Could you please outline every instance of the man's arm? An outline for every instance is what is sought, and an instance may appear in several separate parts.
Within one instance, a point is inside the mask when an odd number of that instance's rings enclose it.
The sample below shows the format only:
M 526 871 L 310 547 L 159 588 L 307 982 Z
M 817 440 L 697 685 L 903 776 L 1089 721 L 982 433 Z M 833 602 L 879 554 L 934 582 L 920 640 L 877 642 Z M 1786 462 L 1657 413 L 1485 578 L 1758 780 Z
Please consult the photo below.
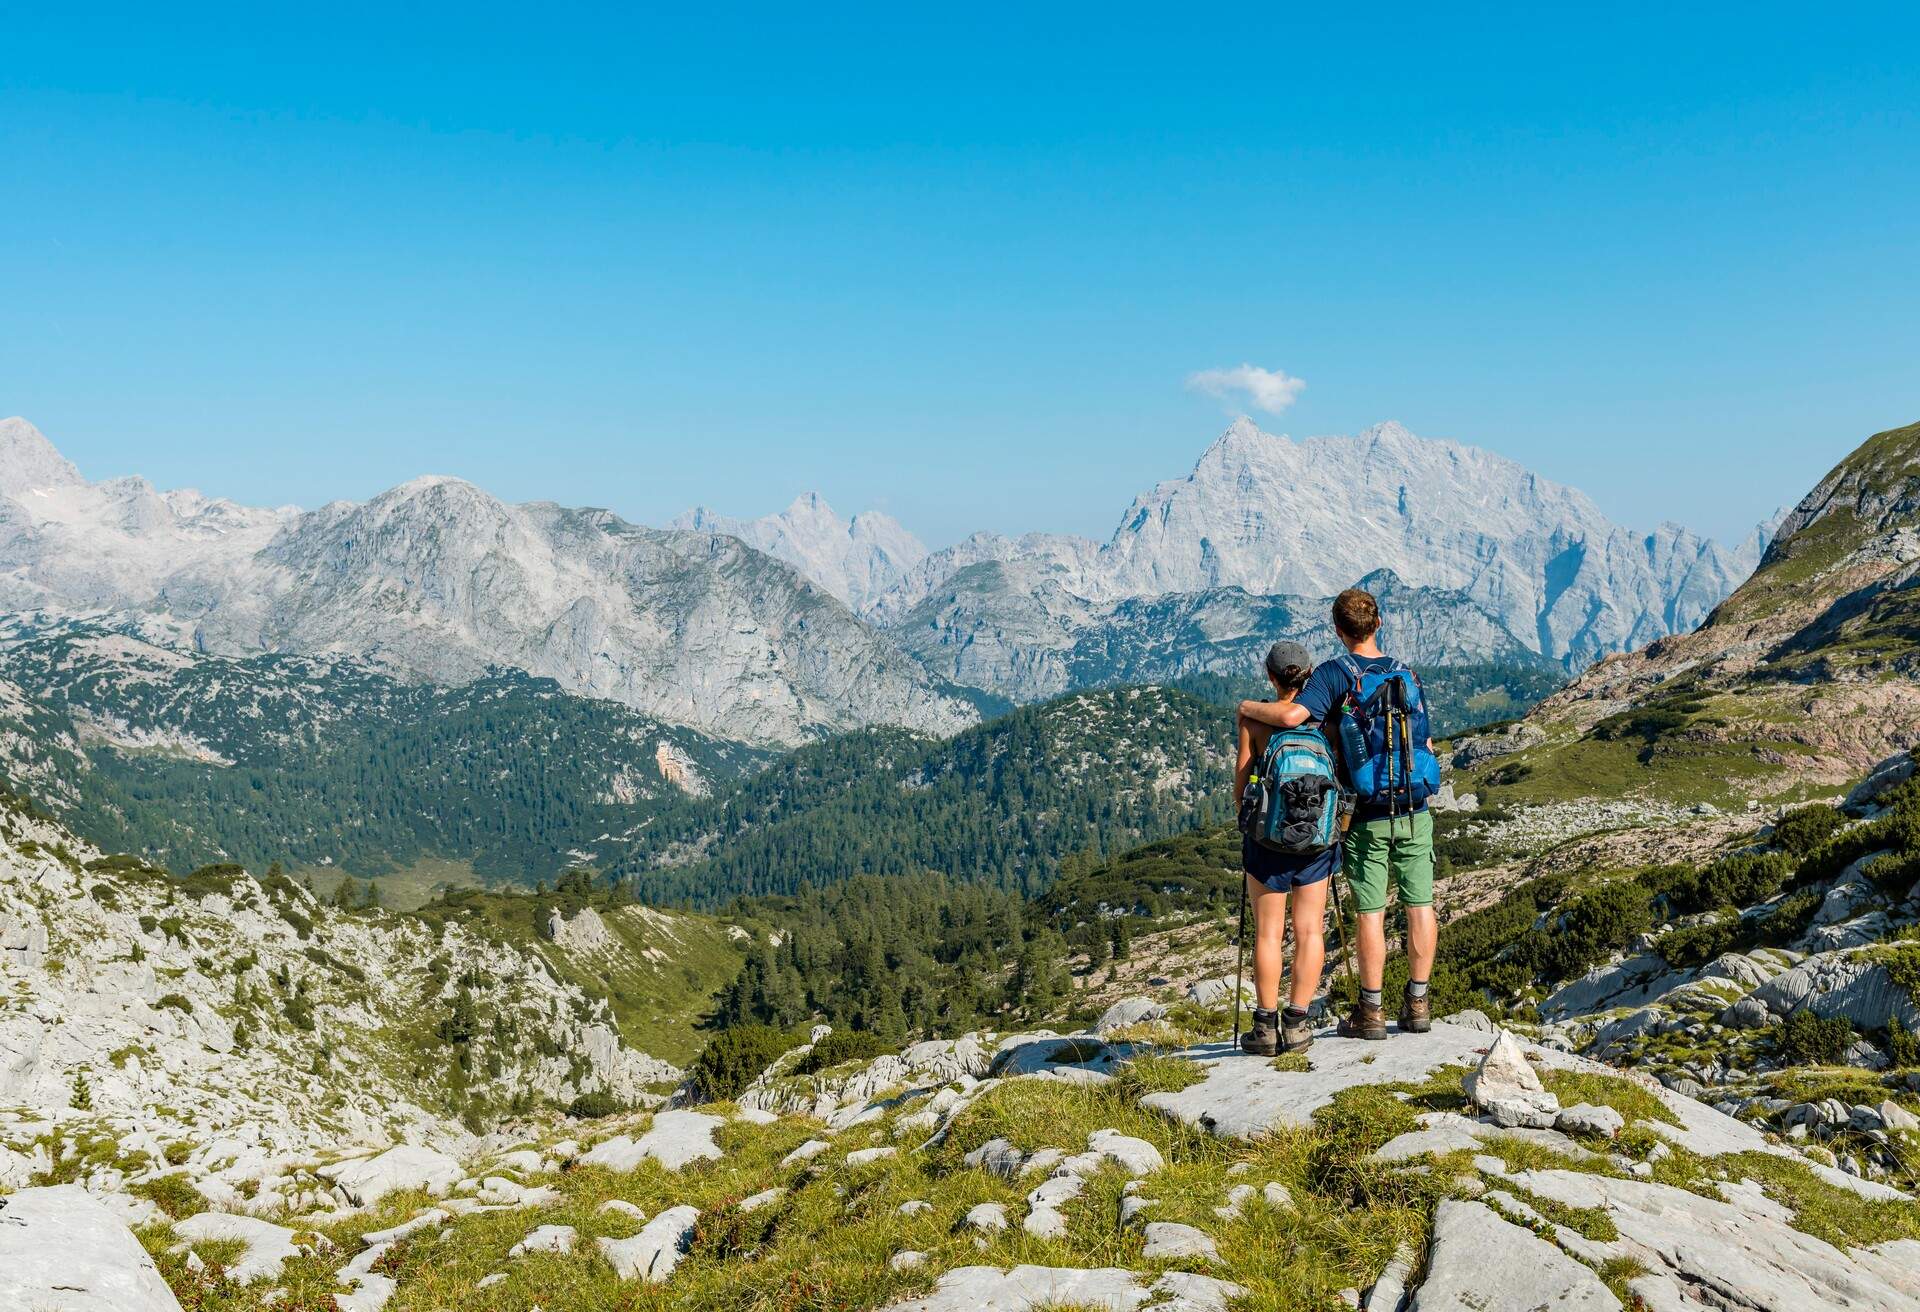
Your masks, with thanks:
M 1261 701 L 1243 700 L 1239 705 L 1238 715 L 1241 719 L 1281 729 L 1294 729 L 1310 719 L 1310 712 L 1296 702 L 1281 703 Z

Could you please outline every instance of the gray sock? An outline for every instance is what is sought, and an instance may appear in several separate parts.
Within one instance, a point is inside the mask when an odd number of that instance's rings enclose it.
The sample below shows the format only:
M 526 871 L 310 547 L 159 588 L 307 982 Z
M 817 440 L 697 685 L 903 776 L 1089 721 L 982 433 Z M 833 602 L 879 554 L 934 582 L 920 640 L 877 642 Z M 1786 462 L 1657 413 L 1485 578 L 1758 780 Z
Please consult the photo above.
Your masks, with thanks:
M 1382 1006 L 1382 989 L 1360 989 L 1362 1002 L 1366 1005 L 1377 1007 Z
M 1428 991 L 1429 981 L 1410 981 L 1408 987 L 1409 996 L 1416 999 L 1425 997 Z

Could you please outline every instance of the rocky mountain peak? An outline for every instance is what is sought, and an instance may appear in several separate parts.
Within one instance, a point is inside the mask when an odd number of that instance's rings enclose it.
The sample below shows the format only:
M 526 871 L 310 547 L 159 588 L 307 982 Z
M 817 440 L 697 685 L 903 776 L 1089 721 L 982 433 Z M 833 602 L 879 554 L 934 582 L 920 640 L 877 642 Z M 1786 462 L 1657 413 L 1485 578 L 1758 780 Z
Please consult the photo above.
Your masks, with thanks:
M 841 602 L 862 611 L 895 586 L 928 554 L 924 544 L 894 519 L 878 511 L 863 511 L 851 520 L 842 519 L 818 491 L 802 492 L 781 512 L 750 520 L 729 517 L 701 507 L 674 518 L 669 527 L 734 537 L 789 564 Z
M 17 497 L 31 491 L 84 484 L 85 480 L 76 467 L 32 424 L 18 416 L 0 420 L 0 496 Z

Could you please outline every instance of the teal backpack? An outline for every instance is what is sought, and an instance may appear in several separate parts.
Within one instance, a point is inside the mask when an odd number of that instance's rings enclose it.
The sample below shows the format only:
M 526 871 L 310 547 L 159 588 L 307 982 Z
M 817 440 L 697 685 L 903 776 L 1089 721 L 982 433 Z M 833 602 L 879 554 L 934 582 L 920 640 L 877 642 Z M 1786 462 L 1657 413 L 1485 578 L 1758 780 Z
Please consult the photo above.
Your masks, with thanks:
M 1316 727 L 1274 731 L 1268 741 L 1242 799 L 1241 827 L 1259 846 L 1281 853 L 1304 856 L 1324 852 L 1340 841 L 1343 795 L 1329 743 Z

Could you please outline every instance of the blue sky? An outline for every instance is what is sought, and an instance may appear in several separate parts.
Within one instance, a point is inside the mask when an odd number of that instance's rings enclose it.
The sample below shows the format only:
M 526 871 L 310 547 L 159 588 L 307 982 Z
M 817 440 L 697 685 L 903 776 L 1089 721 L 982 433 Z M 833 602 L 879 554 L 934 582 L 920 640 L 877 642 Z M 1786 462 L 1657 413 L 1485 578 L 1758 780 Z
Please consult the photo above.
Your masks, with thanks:
M 1382 418 L 1497 450 L 1592 493 L 1612 516 L 1643 528 L 1667 517 L 1729 537 L 1809 484 L 1868 433 L 1920 417 L 1920 22 L 1911 7 L 1618 6 L 1599 11 L 1371 6 L 1352 19 L 1280 6 L 791 7 L 683 12 L 462 4 L 405 8 L 91 7 L 9 13 L 0 97 L 0 414 L 25 413 L 94 477 L 130 472 L 263 503 L 362 497 L 419 472 L 459 473 L 507 497 L 605 505 L 648 523 L 695 503 L 752 515 L 816 487 L 844 512 L 880 505 L 936 544 L 978 527 L 1108 533 L 1136 491 L 1184 471 L 1244 400 L 1186 387 L 1193 372 L 1251 364 L 1305 381 L 1271 432 L 1350 432 Z

